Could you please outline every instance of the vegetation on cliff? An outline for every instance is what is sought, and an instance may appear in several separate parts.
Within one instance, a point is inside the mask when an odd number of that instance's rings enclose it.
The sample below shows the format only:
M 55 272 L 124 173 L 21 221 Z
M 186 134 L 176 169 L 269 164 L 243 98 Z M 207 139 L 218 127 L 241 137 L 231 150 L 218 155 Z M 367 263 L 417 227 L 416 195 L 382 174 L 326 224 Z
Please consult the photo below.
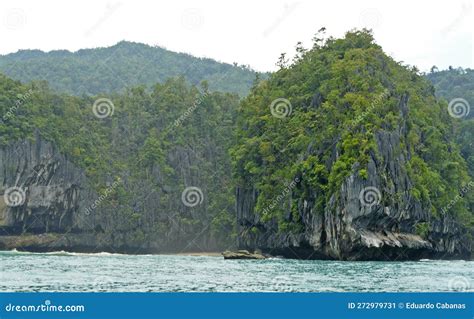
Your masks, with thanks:
M 24 84 L 0 74 L 0 148 L 22 139 L 34 139 L 35 132 L 52 142 L 75 164 L 84 170 L 93 188 L 100 194 L 107 192 L 107 198 L 97 210 L 110 208 L 119 212 L 121 229 L 101 227 L 104 232 L 131 232 L 137 242 L 148 242 L 157 236 L 185 243 L 194 242 L 197 236 L 205 237 L 197 242 L 214 247 L 226 248 L 235 242 L 235 186 L 257 191 L 256 213 L 262 222 L 275 221 L 280 233 L 300 233 L 304 225 L 298 210 L 302 199 L 313 199 L 316 204 L 316 213 L 322 214 L 333 196 L 338 194 L 344 181 L 352 174 L 368 179 L 368 162 L 381 160 L 376 140 L 378 132 L 399 132 L 401 141 L 394 148 L 408 160 L 404 169 L 411 179 L 409 194 L 436 216 L 449 213 L 467 226 L 473 226 L 474 199 L 472 189 L 474 162 L 472 143 L 474 132 L 473 120 L 455 118 L 448 113 L 448 102 L 460 96 L 472 103 L 472 70 L 449 70 L 427 74 L 444 100 L 436 98 L 434 87 L 416 68 L 400 64 L 385 54 L 367 30 L 348 32 L 343 39 L 325 38 L 321 32 L 315 36 L 313 47 L 308 50 L 297 44 L 297 54 L 290 64 L 283 54 L 278 62 L 280 69 L 264 81 L 254 81 L 255 73 L 248 68 L 226 65 L 142 45 L 123 42 L 111 48 L 82 50 L 75 53 L 23 51 L 0 58 L 0 69 L 23 82 L 46 77 L 52 88 L 44 81 L 34 81 Z M 202 193 L 197 205 L 187 206 L 181 196 L 187 187 L 197 187 Z M 421 220 L 413 230 L 424 238 L 429 235 L 429 224 Z M 383 199 L 394 203 L 401 194 L 391 194 Z M 240 103 L 237 93 L 244 95 L 252 84 L 250 94 Z M 108 57 L 107 71 L 98 63 Z M 394 176 L 380 176 L 388 182 Z M 94 95 L 100 92 L 113 92 L 106 95 Z M 216 93 L 215 89 L 234 93 Z M 186 77 L 171 77 L 180 73 Z
M 212 241 L 226 249 L 232 242 L 234 201 L 230 159 L 226 151 L 232 141 L 235 111 L 239 100 L 237 94 L 210 92 L 206 81 L 199 87 L 188 85 L 184 78 L 169 79 L 164 84 L 156 84 L 149 93 L 143 86 L 127 89 L 125 93 L 108 96 L 78 97 L 54 93 L 42 82 L 35 82 L 25 85 L 0 75 L 0 112 L 3 116 L 0 122 L 0 146 L 4 147 L 18 140 L 33 139 L 37 131 L 45 138 L 55 144 L 74 164 L 84 169 L 94 189 L 100 194 L 106 192 L 110 185 L 115 184 L 97 210 L 112 206 L 119 213 L 124 231 L 134 231 L 138 240 L 146 242 L 148 236 L 181 237 L 182 241 L 189 243 L 195 238 L 199 243 Z M 189 205 L 182 200 L 182 193 L 188 187 L 198 187 L 201 193 L 197 202 Z M 106 232 L 118 231 L 101 225 Z
M 449 115 L 447 103 L 436 99 L 433 87 L 416 68 L 402 65 L 386 55 L 375 42 L 369 31 L 349 31 L 343 39 L 325 38 L 320 32 L 315 36 L 313 49 L 307 50 L 298 45 L 297 54 L 290 65 L 283 54 L 279 62 L 280 70 L 271 75 L 269 79 L 253 87 L 249 95 L 240 105 L 237 126 L 238 144 L 231 150 L 238 187 L 256 189 L 258 196 L 255 210 L 262 221 L 277 220 L 279 231 L 301 230 L 302 225 L 301 218 L 298 214 L 298 198 L 315 198 L 318 213 L 322 213 L 332 195 L 337 194 L 343 181 L 355 171 L 362 177 L 367 177 L 367 164 L 370 157 L 377 161 L 376 133 L 382 131 L 400 131 L 401 139 L 398 151 L 403 152 L 408 161 L 406 168 L 413 185 L 410 190 L 411 195 L 428 207 L 435 217 L 448 211 L 468 225 L 473 223 L 472 207 L 473 199 L 472 192 L 459 197 L 460 191 L 470 182 L 466 162 L 461 155 L 460 147 L 455 143 L 455 120 Z M 275 203 L 276 195 L 284 193 L 291 181 L 300 180 L 292 190 L 292 203 L 286 198 Z M 404 100 L 408 101 L 408 109 L 403 110 Z
M 456 68 L 451 67 L 447 70 L 438 70 L 434 65 L 430 72 L 425 76 L 433 83 L 438 97 L 443 98 L 449 103 L 457 99 L 463 99 L 459 105 L 458 113 L 462 120 L 457 122 L 455 127 L 456 131 L 456 138 L 458 143 L 461 147 L 461 153 L 468 164 L 470 175 L 474 180 L 474 147 L 473 143 L 474 139 L 474 110 L 472 109 L 474 106 L 474 70 L 470 69 Z

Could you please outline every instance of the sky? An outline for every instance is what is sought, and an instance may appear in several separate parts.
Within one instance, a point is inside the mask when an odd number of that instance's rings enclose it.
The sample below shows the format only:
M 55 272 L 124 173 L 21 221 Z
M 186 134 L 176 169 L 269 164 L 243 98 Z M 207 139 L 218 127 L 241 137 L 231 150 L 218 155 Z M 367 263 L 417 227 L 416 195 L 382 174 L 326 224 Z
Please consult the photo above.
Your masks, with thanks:
M 1 0 L 0 5 L 0 54 L 12 53 L 22 49 L 39 49 L 45 51 L 63 49 L 74 51 L 83 48 L 106 47 L 125 40 L 161 46 L 173 51 L 190 53 L 195 56 L 212 58 L 223 62 L 249 65 L 259 71 L 272 71 L 277 68 L 275 63 L 282 52 L 292 57 L 297 42 L 301 41 L 306 47 L 310 47 L 312 37 L 319 28 L 326 27 L 328 36 L 341 37 L 349 29 L 366 27 L 372 29 L 376 40 L 384 50 L 398 61 L 417 66 L 421 71 L 427 71 L 434 65 L 443 70 L 451 65 L 455 67 L 473 68 L 474 20 L 472 14 L 472 0 L 433 1 L 423 0 L 374 1 L 258 0 L 168 0 L 79 0 L 41 0 Z

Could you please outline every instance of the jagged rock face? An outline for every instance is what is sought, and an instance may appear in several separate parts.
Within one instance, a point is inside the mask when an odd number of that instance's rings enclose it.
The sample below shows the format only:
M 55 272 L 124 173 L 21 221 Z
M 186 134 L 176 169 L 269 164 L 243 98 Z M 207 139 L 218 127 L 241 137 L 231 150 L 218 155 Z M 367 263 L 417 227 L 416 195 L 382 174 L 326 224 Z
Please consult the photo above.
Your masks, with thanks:
M 406 125 L 403 121 L 395 131 L 379 130 L 375 136 L 379 156 L 373 154 L 367 166 L 368 178 L 362 178 L 356 173 L 357 163 L 353 167 L 354 172 L 342 184 L 338 193 L 332 195 L 323 212 L 318 212 L 315 203 L 318 195 L 315 191 L 311 198 L 297 198 L 298 205 L 297 210 L 305 230 L 299 233 L 279 232 L 273 221 L 262 222 L 255 211 L 258 192 L 254 189 L 237 188 L 237 214 L 239 229 L 239 246 L 248 250 L 260 249 L 265 252 L 292 258 L 356 260 L 406 260 L 427 258 L 464 259 L 470 258 L 471 247 L 464 228 L 447 215 L 435 218 L 430 211 L 428 203 L 422 203 L 409 194 L 412 184 L 406 170 L 407 152 L 401 152 L 402 140 L 406 133 Z M 404 96 L 400 103 L 400 111 L 406 120 L 408 97 Z M 418 234 L 415 227 L 421 224 L 427 224 L 426 234 Z M 250 231 L 256 228 L 258 232 Z
M 135 194 L 131 201 L 124 204 L 100 206 L 100 203 L 110 201 L 103 193 L 97 193 L 90 184 L 83 170 L 74 165 L 49 142 L 42 139 L 38 133 L 34 140 L 19 141 L 0 150 L 0 249 L 21 249 L 33 251 L 47 251 L 62 250 L 92 252 L 97 251 L 136 253 L 150 253 L 201 250 L 217 250 L 218 239 L 211 236 L 206 229 L 199 228 L 200 233 L 189 225 L 180 224 L 175 215 L 188 216 L 196 221 L 203 219 L 205 208 L 191 209 L 184 206 L 180 199 L 181 191 L 171 201 L 164 197 L 169 190 L 165 189 L 161 192 L 147 190 L 148 182 L 139 180 L 135 184 L 125 179 L 119 181 L 131 192 Z M 175 153 L 177 166 L 186 167 L 186 161 L 195 161 L 185 150 Z M 130 211 L 140 212 L 143 216 L 138 220 L 130 220 Z M 192 182 L 195 177 L 183 168 L 182 172 Z M 159 182 L 161 172 L 157 168 L 153 175 Z M 115 184 L 110 183 L 109 188 L 113 188 Z M 163 228 L 157 225 L 170 225 Z
M 67 236 L 81 236 L 80 234 L 94 234 L 94 227 L 104 222 L 104 218 L 99 214 L 88 216 L 84 213 L 84 208 L 91 204 L 97 197 L 96 193 L 89 187 L 83 171 L 77 168 L 58 152 L 52 144 L 43 140 L 38 135 L 35 142 L 27 140 L 17 142 L 0 150 L 0 179 L 2 183 L 0 190 L 1 197 L 0 218 L 0 247 L 7 249 L 16 248 L 27 248 L 35 250 L 47 250 L 50 245 L 68 249 Z M 84 246 L 96 246 L 93 240 L 84 243 Z M 53 236 L 49 236 L 47 240 L 38 234 L 57 234 Z M 23 234 L 34 234 L 25 240 Z M 17 198 L 20 202 L 11 202 L 13 198 Z
M 7 192 L 2 198 L 3 204 L 2 211 L 2 222 L 1 227 L 3 234 L 17 234 L 27 231 L 33 233 L 70 231 L 74 228 L 88 229 L 88 225 L 78 218 L 80 207 L 85 205 L 92 198 L 93 192 L 86 187 L 86 179 L 82 171 L 76 168 L 54 149 L 52 145 L 38 138 L 36 143 L 25 141 L 18 142 L 7 148 L 0 149 L 0 178 L 2 182 L 2 194 Z M 17 187 L 22 205 L 8 205 L 8 191 L 13 187 Z

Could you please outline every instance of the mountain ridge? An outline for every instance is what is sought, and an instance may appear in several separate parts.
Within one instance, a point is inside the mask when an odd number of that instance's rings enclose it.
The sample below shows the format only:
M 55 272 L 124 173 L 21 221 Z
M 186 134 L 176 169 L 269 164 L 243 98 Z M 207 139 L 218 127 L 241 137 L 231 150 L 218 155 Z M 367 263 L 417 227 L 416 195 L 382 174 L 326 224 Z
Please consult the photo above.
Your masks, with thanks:
M 184 76 L 192 85 L 197 85 L 202 81 L 208 81 L 211 90 L 217 90 L 245 95 L 248 91 L 259 72 L 253 70 L 248 66 L 225 63 L 209 58 L 196 57 L 190 54 L 171 51 L 161 47 L 123 40 L 112 46 L 82 49 L 76 51 L 60 50 L 45 51 L 37 50 L 22 50 L 0 56 L 0 71 L 12 78 L 24 82 L 45 79 L 56 91 L 78 95 L 84 94 L 93 95 L 101 93 L 110 93 L 123 91 L 127 87 L 139 85 L 151 85 L 164 82 L 171 77 Z

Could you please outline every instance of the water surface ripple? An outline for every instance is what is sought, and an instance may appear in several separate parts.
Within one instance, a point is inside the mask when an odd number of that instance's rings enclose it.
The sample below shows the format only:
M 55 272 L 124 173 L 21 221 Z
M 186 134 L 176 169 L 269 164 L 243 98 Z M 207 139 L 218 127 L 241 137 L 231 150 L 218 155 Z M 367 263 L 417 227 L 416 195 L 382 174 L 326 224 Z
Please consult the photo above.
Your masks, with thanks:
M 169 255 L 129 255 L 109 254 L 41 253 L 7 252 L 0 252 L 0 291 L 43 291 L 84 292 L 118 291 L 155 292 L 274 292 L 384 292 L 423 291 L 427 292 L 442 291 L 474 291 L 474 261 L 438 261 L 430 260 L 414 262 L 354 262 L 276 259 L 258 260 L 225 260 L 221 257 Z

